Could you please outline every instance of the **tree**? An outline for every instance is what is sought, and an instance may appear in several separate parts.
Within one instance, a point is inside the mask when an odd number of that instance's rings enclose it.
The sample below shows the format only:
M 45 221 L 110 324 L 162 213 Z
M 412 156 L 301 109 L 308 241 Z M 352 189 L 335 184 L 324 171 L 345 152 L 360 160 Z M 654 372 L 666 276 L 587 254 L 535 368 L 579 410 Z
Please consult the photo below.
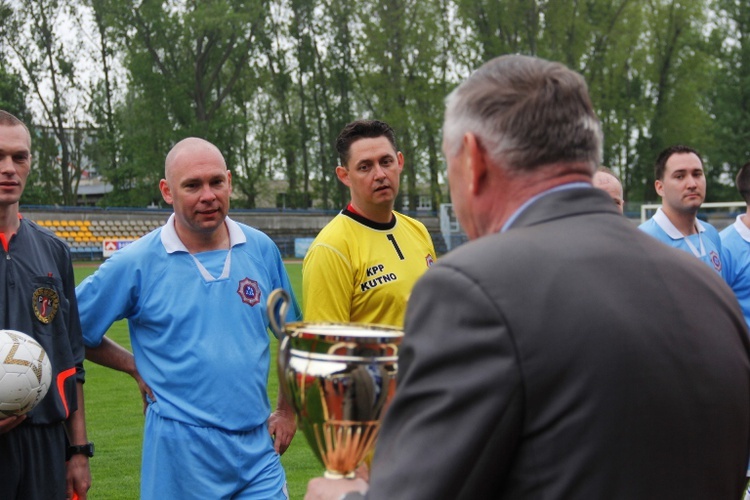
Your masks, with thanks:
M 93 45 L 92 52 L 97 56 L 93 58 L 97 64 L 100 78 L 87 95 L 89 104 L 88 109 L 90 115 L 97 130 L 96 139 L 87 149 L 87 156 L 94 159 L 94 164 L 101 167 L 101 171 L 115 174 L 119 168 L 121 142 L 120 133 L 120 126 L 117 120 L 116 110 L 117 98 L 117 84 L 114 77 L 113 60 L 118 43 L 114 26 L 116 20 L 113 16 L 117 11 L 110 0 L 85 0 L 91 15 L 91 27 L 93 32 L 90 36 Z M 79 28 L 84 31 L 82 24 Z
M 511 0 L 500 2 L 493 0 L 456 0 L 459 17 L 466 22 L 474 34 L 473 40 L 476 44 L 477 50 L 472 66 L 475 66 L 490 59 L 504 54 L 517 53 L 535 55 L 538 50 L 538 43 L 541 27 L 540 12 L 541 4 L 548 3 L 535 0 Z
M 336 137 L 346 124 L 352 121 L 355 115 L 355 80 L 352 69 L 359 63 L 355 60 L 354 39 L 354 30 L 356 5 L 345 0 L 332 0 L 328 2 L 322 2 L 323 13 L 312 26 L 312 46 L 315 56 L 315 62 L 312 66 L 314 84 L 311 91 L 316 117 L 316 130 L 318 138 L 317 154 L 320 167 L 317 185 L 323 208 L 342 207 L 348 201 L 349 193 L 345 186 L 339 182 L 335 174 L 335 168 L 340 162 L 336 151 L 333 145 Z
M 242 113 L 257 60 L 256 37 L 262 25 L 267 6 L 263 1 L 211 0 L 174 5 L 164 2 L 113 2 L 110 7 L 117 10 L 115 29 L 126 51 L 125 65 L 130 82 L 125 101 L 116 114 L 121 119 L 122 135 L 121 161 L 116 170 L 107 173 L 116 189 L 107 201 L 117 203 L 132 202 L 132 195 L 122 191 L 135 189 L 141 202 L 146 197 L 159 199 L 156 186 L 163 170 L 164 156 L 174 143 L 187 136 L 200 136 L 216 144 L 224 155 L 230 168 L 238 163 L 248 128 Z M 243 95 L 244 102 L 238 101 L 236 95 Z
M 31 117 L 26 104 L 26 94 L 28 90 L 18 73 L 12 70 L 7 58 L 7 53 L 10 49 L 6 42 L 11 35 L 12 30 L 9 30 L 9 20 L 11 20 L 13 15 L 13 10 L 7 1 L 0 0 L 0 43 L 0 108 L 13 114 L 26 123 L 31 124 Z
M 708 152 L 715 170 L 711 191 L 718 190 L 724 199 L 737 200 L 737 193 L 733 183 L 737 170 L 750 159 L 750 39 L 748 34 L 750 29 L 750 6 L 747 2 L 734 0 L 720 0 L 717 4 L 718 14 L 716 18 L 719 24 L 714 31 L 710 41 L 712 53 L 718 54 L 711 87 L 707 99 L 716 138 Z M 717 181 L 722 182 L 720 186 L 715 186 Z
M 60 201 L 65 205 L 74 205 L 76 198 L 74 187 L 81 174 L 80 167 L 72 162 L 71 139 L 72 120 L 78 111 L 79 84 L 75 67 L 77 50 L 75 45 L 62 41 L 61 32 L 66 24 L 66 13 L 71 6 L 65 0 L 19 0 L 19 5 L 10 20 L 11 24 L 9 45 L 21 68 L 25 78 L 41 108 L 42 122 L 56 138 L 59 149 L 59 164 L 36 163 L 39 169 L 59 169 L 59 184 Z M 52 174 L 44 173 L 45 178 L 53 178 Z
M 704 3 L 696 0 L 672 0 L 658 1 L 654 0 L 648 4 L 646 12 L 647 27 L 651 34 L 650 63 L 646 68 L 647 84 L 645 96 L 650 104 L 650 115 L 647 133 L 640 137 L 637 147 L 636 163 L 633 167 L 635 176 L 643 180 L 640 185 L 636 184 L 633 188 L 640 187 L 642 191 L 633 190 L 633 194 L 639 199 L 652 201 L 657 199 L 654 186 L 653 162 L 662 149 L 673 144 L 686 144 L 700 150 L 710 143 L 711 132 L 707 113 L 699 98 L 707 89 L 707 82 L 694 78 L 694 74 L 702 74 L 710 69 L 701 31 Z M 711 176 L 710 164 L 706 163 L 706 174 Z

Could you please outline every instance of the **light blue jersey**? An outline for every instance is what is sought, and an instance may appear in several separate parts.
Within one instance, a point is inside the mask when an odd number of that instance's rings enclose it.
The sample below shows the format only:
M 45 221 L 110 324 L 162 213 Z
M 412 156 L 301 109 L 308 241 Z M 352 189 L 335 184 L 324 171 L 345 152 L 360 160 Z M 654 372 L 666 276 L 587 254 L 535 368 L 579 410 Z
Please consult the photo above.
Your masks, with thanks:
M 153 391 L 156 399 L 149 408 L 161 417 L 196 426 L 213 427 L 230 431 L 248 431 L 266 423 L 270 413 L 270 403 L 266 391 L 270 357 L 266 301 L 271 291 L 282 286 L 293 298 L 287 321 L 300 320 L 301 315 L 277 247 L 264 233 L 226 218 L 232 248 L 190 255 L 175 233 L 173 215 L 167 224 L 117 252 L 77 288 L 85 344 L 91 347 L 99 345 L 104 335 L 114 321 L 127 318 L 133 351 L 140 374 Z
M 743 221 L 744 215 L 739 215 L 734 223 L 721 231 L 720 236 L 726 258 L 724 262 L 727 282 L 733 290 L 741 306 L 746 321 L 750 327 L 750 231 Z
M 687 252 L 704 262 L 721 276 L 725 277 L 724 263 L 725 257 L 723 253 L 721 240 L 717 231 L 712 225 L 696 219 L 697 234 L 685 236 L 674 226 L 660 207 L 653 217 L 640 225 L 639 229 L 670 246 Z

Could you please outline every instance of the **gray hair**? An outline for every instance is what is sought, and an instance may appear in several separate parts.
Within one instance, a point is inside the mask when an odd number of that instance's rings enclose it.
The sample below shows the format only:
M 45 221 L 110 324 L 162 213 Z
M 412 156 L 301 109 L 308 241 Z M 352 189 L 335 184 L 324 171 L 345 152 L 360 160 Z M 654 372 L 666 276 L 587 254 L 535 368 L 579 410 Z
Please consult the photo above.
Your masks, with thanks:
M 502 162 L 511 170 L 528 172 L 545 165 L 563 162 L 588 162 L 592 174 L 601 162 L 603 137 L 600 124 L 594 110 L 583 77 L 562 64 L 528 56 L 506 55 L 494 59 L 484 64 L 446 98 L 445 120 L 443 129 L 446 153 L 454 155 L 461 151 L 463 134 L 472 132 L 494 163 Z

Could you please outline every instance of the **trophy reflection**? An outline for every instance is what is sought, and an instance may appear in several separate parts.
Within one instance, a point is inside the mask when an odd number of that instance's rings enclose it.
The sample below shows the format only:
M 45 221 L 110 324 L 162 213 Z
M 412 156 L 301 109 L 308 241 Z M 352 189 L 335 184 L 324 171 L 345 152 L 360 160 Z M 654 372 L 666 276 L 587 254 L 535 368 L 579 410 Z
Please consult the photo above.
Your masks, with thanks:
M 396 384 L 398 346 L 403 336 L 402 330 L 388 327 L 350 323 L 283 323 L 289 300 L 287 293 L 280 289 L 273 291 L 268 300 L 268 311 L 271 327 L 280 339 L 278 367 L 280 385 L 284 394 L 296 413 L 298 424 L 314 452 L 326 469 L 325 476 L 331 478 L 354 478 L 354 471 L 372 449 L 378 434 L 382 418 L 395 392 Z

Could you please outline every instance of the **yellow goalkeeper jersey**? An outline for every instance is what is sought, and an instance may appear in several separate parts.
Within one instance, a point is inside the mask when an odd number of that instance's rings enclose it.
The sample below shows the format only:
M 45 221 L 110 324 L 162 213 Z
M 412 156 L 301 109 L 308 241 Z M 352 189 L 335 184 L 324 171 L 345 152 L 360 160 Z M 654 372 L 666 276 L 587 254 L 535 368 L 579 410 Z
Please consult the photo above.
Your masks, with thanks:
M 349 210 L 345 209 L 323 228 L 310 246 L 303 263 L 303 319 L 310 322 L 352 322 L 389 325 L 402 328 L 407 302 L 413 286 L 417 280 L 435 260 L 434 246 L 431 237 L 421 222 L 396 212 L 392 221 L 386 224 L 373 222 Z

